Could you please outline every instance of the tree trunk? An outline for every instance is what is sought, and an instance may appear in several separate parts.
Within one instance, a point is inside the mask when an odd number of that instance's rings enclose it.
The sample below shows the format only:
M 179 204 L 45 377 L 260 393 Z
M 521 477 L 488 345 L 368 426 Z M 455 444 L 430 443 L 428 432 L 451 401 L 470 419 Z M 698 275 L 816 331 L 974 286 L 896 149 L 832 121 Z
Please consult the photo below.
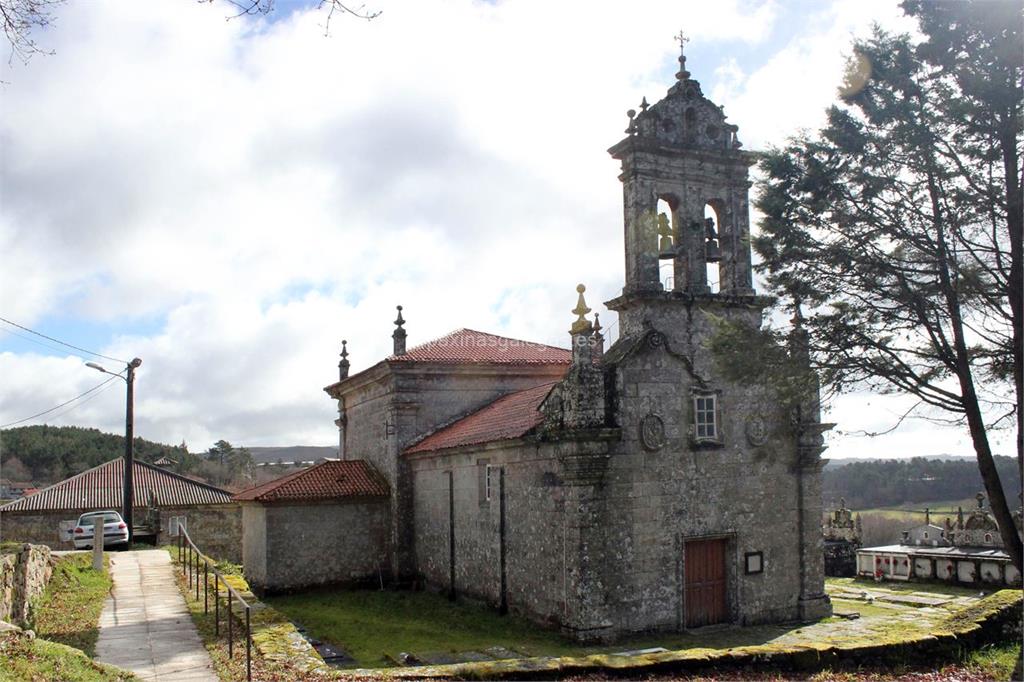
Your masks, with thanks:
M 1017 165 L 1018 161 L 1016 130 L 1017 111 L 1011 110 L 1004 121 L 1000 139 L 1005 178 L 1008 236 L 1010 243 L 1010 255 L 1011 259 L 1008 286 L 1008 295 L 1011 314 L 1013 353 L 1013 366 L 1016 402 L 1016 446 L 1019 475 L 1024 481 L 1024 387 L 1024 333 L 1021 328 L 1024 324 L 1024 257 L 1022 242 L 1024 238 L 1024 198 L 1021 193 L 1020 178 Z M 1018 503 L 1024 506 L 1024 489 Z

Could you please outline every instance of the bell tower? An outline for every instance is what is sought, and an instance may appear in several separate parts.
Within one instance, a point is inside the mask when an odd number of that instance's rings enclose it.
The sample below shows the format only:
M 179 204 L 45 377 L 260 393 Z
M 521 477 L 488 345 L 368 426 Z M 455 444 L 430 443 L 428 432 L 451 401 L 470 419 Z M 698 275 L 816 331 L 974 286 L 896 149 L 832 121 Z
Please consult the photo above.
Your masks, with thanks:
M 706 98 L 686 67 L 685 38 L 680 33 L 681 50 L 677 80 L 661 101 L 649 106 L 645 97 L 638 112 L 630 110 L 626 137 L 609 149 L 609 153 L 621 162 L 625 219 L 625 278 L 623 297 L 666 291 L 693 296 L 753 297 L 749 232 L 748 171 L 756 156 L 741 149 L 736 126 L 728 123 L 721 107 Z M 666 261 L 671 263 L 670 276 Z

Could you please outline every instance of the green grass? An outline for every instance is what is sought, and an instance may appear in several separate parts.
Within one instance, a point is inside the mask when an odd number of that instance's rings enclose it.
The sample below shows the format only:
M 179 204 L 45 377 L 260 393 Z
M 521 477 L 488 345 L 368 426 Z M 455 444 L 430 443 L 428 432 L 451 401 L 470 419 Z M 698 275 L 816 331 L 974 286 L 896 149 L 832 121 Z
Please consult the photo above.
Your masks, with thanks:
M 0 554 L 5 554 L 18 552 L 24 543 L 8 541 L 0 542 Z
M 138 679 L 129 672 L 95 662 L 80 651 L 60 644 L 39 639 L 33 639 L 17 634 L 0 635 L 0 682 L 30 682 L 55 680 L 83 682 L 125 682 Z
M 1022 647 L 1020 642 L 1014 643 L 1001 643 L 987 646 L 971 652 L 965 662 L 965 666 L 972 671 L 989 680 L 1010 680 L 1016 661 L 1022 656 Z
M 32 627 L 39 637 L 80 649 L 90 657 L 95 655 L 95 645 L 99 634 L 97 625 L 106 598 L 113 584 L 107 572 L 96 572 L 91 569 L 92 553 L 66 555 L 59 559 L 47 588 L 36 603 L 32 617 Z M 105 565 L 109 559 L 104 556 Z
M 500 615 L 490 608 L 472 604 L 454 605 L 443 596 L 427 592 L 354 590 L 327 590 L 267 598 L 263 600 L 307 629 L 310 634 L 324 641 L 341 646 L 362 667 L 388 666 L 402 652 L 462 652 L 502 646 L 530 655 L 572 655 L 581 653 L 581 648 L 559 634 L 517 617 Z

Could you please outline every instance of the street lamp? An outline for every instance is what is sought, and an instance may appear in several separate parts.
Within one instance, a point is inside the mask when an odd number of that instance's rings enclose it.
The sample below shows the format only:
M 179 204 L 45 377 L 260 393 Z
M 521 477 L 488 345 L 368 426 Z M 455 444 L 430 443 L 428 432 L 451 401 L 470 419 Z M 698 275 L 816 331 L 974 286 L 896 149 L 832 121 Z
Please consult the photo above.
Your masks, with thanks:
M 122 379 L 126 381 L 127 390 L 126 407 L 126 425 L 123 484 L 123 504 L 122 515 L 129 534 L 129 547 L 134 537 L 133 514 L 133 462 L 134 458 L 133 435 L 134 422 L 133 413 L 133 394 L 134 372 L 142 363 L 141 359 L 135 357 L 131 362 L 127 363 L 125 372 L 127 376 L 109 371 L 97 363 L 87 362 L 86 366 Z

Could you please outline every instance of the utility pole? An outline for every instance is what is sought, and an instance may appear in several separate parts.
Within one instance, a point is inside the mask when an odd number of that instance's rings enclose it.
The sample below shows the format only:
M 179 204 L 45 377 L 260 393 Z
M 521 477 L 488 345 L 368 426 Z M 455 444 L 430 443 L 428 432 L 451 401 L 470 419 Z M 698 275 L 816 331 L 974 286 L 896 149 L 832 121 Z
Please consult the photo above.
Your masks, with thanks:
M 123 492 L 123 517 L 129 533 L 128 543 L 130 548 L 134 538 L 133 511 L 134 471 L 134 372 L 141 364 L 141 359 L 135 357 L 126 367 L 127 373 L 126 382 L 127 386 L 126 409 L 126 437 L 124 461 Z
M 127 527 L 129 536 L 128 542 L 130 547 L 134 537 L 133 515 L 134 465 L 134 377 L 135 370 L 142 364 L 141 358 L 135 358 L 126 365 L 125 376 L 120 373 L 109 372 L 99 364 L 90 362 L 84 364 L 89 367 L 98 371 L 118 377 L 126 381 L 126 423 L 123 483 L 122 517 Z

